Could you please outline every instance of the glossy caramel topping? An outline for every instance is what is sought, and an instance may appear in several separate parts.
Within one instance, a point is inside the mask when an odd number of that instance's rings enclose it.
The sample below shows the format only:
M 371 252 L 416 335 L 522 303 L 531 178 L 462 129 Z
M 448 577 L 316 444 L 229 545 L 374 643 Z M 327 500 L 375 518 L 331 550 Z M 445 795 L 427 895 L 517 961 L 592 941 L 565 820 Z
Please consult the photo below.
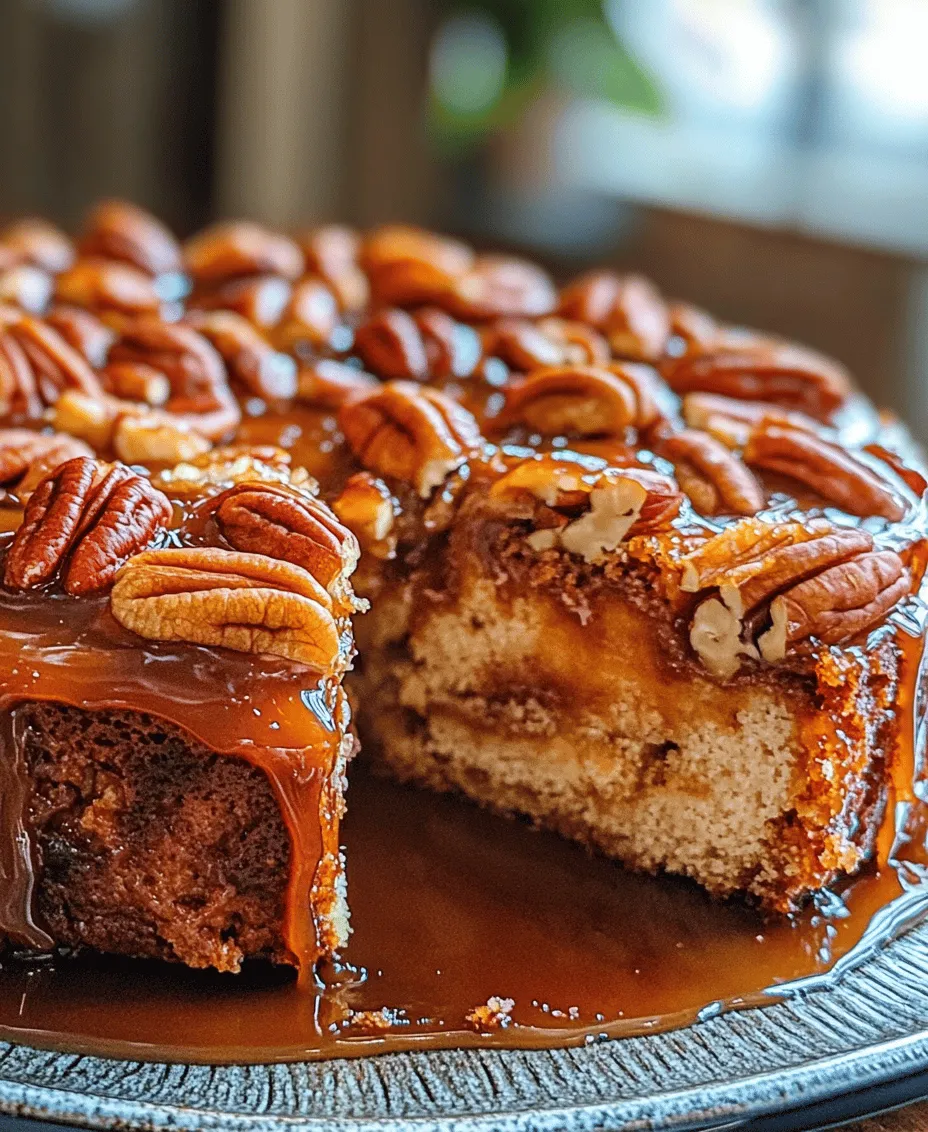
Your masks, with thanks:
M 293 858 L 288 888 L 286 940 L 294 956 L 310 963 L 318 951 L 309 894 L 324 847 L 323 829 L 335 819 L 326 812 L 322 786 L 337 756 L 343 694 L 333 681 L 279 659 L 142 641 L 116 624 L 104 601 L 40 595 L 12 596 L 0 594 L 0 661 L 3 719 L 16 703 L 46 700 L 92 710 L 111 708 L 147 712 L 176 724 L 218 752 L 245 759 L 265 772 L 275 790 L 292 839 Z M 4 884 L 0 927 L 16 939 L 42 948 L 49 941 L 32 919 L 30 904 L 33 862 L 24 815 L 28 789 L 16 742 L 6 724 L 0 770 L 3 777 L 4 820 L 20 831 L 19 836 L 1 840 Z
M 925 485 L 904 436 L 852 393 L 844 370 L 809 352 L 669 303 L 646 280 L 597 271 L 556 292 L 543 270 L 509 257 L 478 256 L 461 243 L 409 228 L 309 233 L 298 242 L 253 224 L 219 225 L 189 242 L 183 255 L 149 216 L 113 202 L 90 223 L 76 250 L 55 232 L 10 230 L 0 236 L 13 269 L 40 264 L 43 295 L 24 294 L 0 311 L 2 530 L 15 531 L 25 504 L 51 467 L 21 453 L 91 452 L 153 473 L 172 498 L 180 530 L 154 556 L 132 545 L 113 618 L 108 597 L 62 597 L 55 587 L 0 595 L 0 929 L 40 949 L 50 943 L 31 907 L 35 879 L 28 821 L 28 787 L 12 713 L 18 703 L 40 699 L 89 708 L 132 708 L 175 722 L 213 750 L 260 766 L 272 783 L 292 839 L 285 941 L 302 969 L 298 993 L 283 976 L 255 969 L 236 981 L 107 960 L 57 961 L 49 967 L 0 972 L 0 1023 L 8 1033 L 49 1044 L 125 1051 L 137 1047 L 196 1060 L 340 1055 L 416 1044 L 560 1044 L 693 1020 L 702 1010 L 770 1000 L 770 987 L 821 974 L 874 941 L 867 935 L 871 915 L 889 905 L 883 932 L 922 912 L 920 673 L 923 627 L 915 594 L 924 571 Z M 337 759 L 348 713 L 335 671 L 323 676 L 291 659 L 265 654 L 281 643 L 264 635 L 257 656 L 241 648 L 239 625 L 198 627 L 194 641 L 159 641 L 158 611 L 171 589 L 160 573 L 179 542 L 199 602 L 224 568 L 233 586 L 255 577 L 307 601 L 326 599 L 289 572 L 229 558 L 204 497 L 223 490 L 223 470 L 238 464 L 220 445 L 277 446 L 307 488 L 312 477 L 336 511 L 359 515 L 358 537 L 371 536 L 363 568 L 372 593 L 429 569 L 432 542 L 444 540 L 457 515 L 476 496 L 511 526 L 531 555 L 568 556 L 578 578 L 628 557 L 646 574 L 674 632 L 674 662 L 698 663 L 723 682 L 782 665 L 806 675 L 830 648 L 863 648 L 870 633 L 893 632 L 904 658 L 898 698 L 899 750 L 889 762 L 895 805 L 889 806 L 877 863 L 837 895 L 826 895 L 794 921 L 763 925 L 750 911 L 713 904 L 686 884 L 631 876 L 576 849 L 473 811 L 356 776 L 347 836 L 355 934 L 346 953 L 307 994 L 311 962 L 320 951 L 311 894 L 321 859 L 337 850 L 333 792 L 323 789 Z M 337 511 L 344 483 L 356 472 L 367 475 L 365 499 Z M 289 482 L 278 453 L 240 457 Z M 328 634 L 347 664 L 347 635 Z

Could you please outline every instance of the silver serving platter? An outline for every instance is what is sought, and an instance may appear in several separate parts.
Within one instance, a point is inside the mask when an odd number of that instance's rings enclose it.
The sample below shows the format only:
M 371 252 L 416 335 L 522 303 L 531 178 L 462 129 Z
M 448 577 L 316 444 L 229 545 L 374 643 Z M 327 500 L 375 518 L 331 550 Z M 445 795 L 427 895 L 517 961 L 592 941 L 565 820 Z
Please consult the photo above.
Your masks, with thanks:
M 776 1127 L 805 1127 L 801 1113 L 824 1112 L 823 1102 L 854 1094 L 859 1098 L 841 1110 L 841 1118 L 874 1110 L 884 1083 L 912 1079 L 928 1070 L 928 924 L 924 922 L 831 979 L 808 983 L 768 1007 L 716 1014 L 684 1029 L 560 1050 L 431 1050 L 326 1062 L 239 1066 L 209 1066 L 120 1060 L 47 1052 L 11 1044 L 0 1044 L 0 1113 L 97 1129 L 160 1129 L 235 1132 L 391 1132 L 411 1128 L 423 1132 L 588 1132 L 604 1129 L 686 1129 L 729 1127 L 779 1114 L 799 1114 Z

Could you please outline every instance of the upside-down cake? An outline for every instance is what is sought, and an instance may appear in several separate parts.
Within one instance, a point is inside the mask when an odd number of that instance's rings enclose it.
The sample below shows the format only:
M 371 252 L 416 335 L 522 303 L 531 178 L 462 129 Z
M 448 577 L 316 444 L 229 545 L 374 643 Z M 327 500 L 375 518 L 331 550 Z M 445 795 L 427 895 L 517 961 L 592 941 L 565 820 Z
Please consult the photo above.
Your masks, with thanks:
M 913 775 L 910 724 L 921 659 L 926 481 L 904 428 L 873 410 L 838 364 L 788 342 L 727 325 L 664 297 L 644 278 L 597 270 L 558 289 L 538 266 L 398 225 L 363 235 L 334 225 L 287 236 L 247 222 L 221 223 L 181 244 L 151 215 L 117 201 L 93 211 L 75 242 L 44 221 L 20 221 L 0 232 L 0 479 L 3 485 L 3 764 L 0 927 L 25 947 L 82 946 L 233 970 L 253 954 L 307 968 L 343 943 L 347 927 L 338 834 L 347 762 L 355 746 L 346 699 L 351 699 L 365 757 L 386 773 L 529 818 L 641 869 L 687 874 L 716 895 L 745 894 L 772 912 L 787 912 L 870 857 L 892 803 L 909 798 Z

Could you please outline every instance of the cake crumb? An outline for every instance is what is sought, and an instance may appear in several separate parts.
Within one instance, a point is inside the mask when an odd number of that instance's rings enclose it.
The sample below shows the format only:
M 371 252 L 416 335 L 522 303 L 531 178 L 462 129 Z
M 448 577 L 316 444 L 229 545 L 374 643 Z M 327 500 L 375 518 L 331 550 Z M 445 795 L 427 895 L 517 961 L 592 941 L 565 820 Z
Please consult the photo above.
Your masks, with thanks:
M 466 1016 L 466 1021 L 477 1031 L 492 1031 L 506 1028 L 511 1024 L 512 1020 L 510 1016 L 515 1004 L 514 999 L 491 996 L 484 1005 L 478 1006 Z
M 350 1011 L 347 1023 L 351 1030 L 372 1035 L 385 1032 L 395 1026 L 407 1024 L 404 1010 L 384 1007 L 377 1010 L 359 1011 Z

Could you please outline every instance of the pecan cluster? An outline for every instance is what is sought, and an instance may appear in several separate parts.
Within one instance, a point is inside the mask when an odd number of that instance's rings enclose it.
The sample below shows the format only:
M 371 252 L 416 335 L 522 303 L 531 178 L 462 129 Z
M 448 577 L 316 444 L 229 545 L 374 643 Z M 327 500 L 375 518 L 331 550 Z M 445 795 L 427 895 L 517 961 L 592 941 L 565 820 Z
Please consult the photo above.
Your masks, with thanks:
M 875 548 L 873 536 L 863 529 L 839 527 L 826 521 L 768 523 L 746 518 L 705 542 L 682 560 L 681 590 L 699 597 L 691 622 L 690 643 L 711 673 L 726 678 L 738 671 L 742 657 L 778 662 L 792 646 L 813 637 L 827 644 L 840 644 L 860 635 L 882 619 L 911 588 L 910 572 L 896 551 Z
M 90 213 L 75 240 L 40 220 L 20 221 L 0 233 L 0 485 L 26 512 L 4 564 L 5 583 L 18 590 L 60 583 L 68 594 L 114 588 L 114 614 L 142 635 L 180 633 L 199 643 L 263 649 L 326 668 L 337 663 L 359 544 L 374 558 L 394 556 L 410 508 L 426 535 L 446 528 L 460 500 L 476 489 L 523 529 L 528 553 L 570 555 L 596 564 L 642 536 L 680 564 L 691 644 L 715 675 L 731 676 L 744 660 L 775 662 L 810 638 L 826 644 L 850 639 L 882 619 L 912 583 L 901 549 L 920 535 L 926 483 L 878 422 L 848 427 L 856 411 L 848 375 L 838 363 L 774 337 L 721 324 L 694 307 L 670 301 L 643 277 L 607 270 L 586 273 L 558 290 L 544 269 L 516 257 L 481 254 L 463 242 L 413 227 L 389 225 L 365 234 L 333 224 L 287 235 L 243 220 L 218 223 L 181 244 L 155 217 L 122 201 L 106 201 Z M 166 496 L 207 518 L 218 544 L 151 550 L 172 520 Z M 319 427 L 319 451 L 296 461 L 275 445 L 291 442 Z M 169 609 L 194 611 L 206 627 L 192 630 L 169 626 Z M 275 433 L 248 427 L 268 405 L 286 425 Z M 331 512 L 302 461 L 339 494 Z M 315 653 L 309 629 L 321 609 Z M 238 446 L 257 434 L 273 443 Z
M 178 641 L 288 658 L 327 674 L 335 673 L 350 661 L 346 632 L 348 615 L 364 607 L 354 599 L 348 579 L 360 556 L 357 541 L 328 508 L 311 496 L 287 486 L 254 480 L 238 483 L 209 500 L 208 512 L 220 533 L 221 544 L 155 549 L 131 556 L 116 577 L 111 596 L 111 613 L 123 626 L 141 636 L 155 641 Z

